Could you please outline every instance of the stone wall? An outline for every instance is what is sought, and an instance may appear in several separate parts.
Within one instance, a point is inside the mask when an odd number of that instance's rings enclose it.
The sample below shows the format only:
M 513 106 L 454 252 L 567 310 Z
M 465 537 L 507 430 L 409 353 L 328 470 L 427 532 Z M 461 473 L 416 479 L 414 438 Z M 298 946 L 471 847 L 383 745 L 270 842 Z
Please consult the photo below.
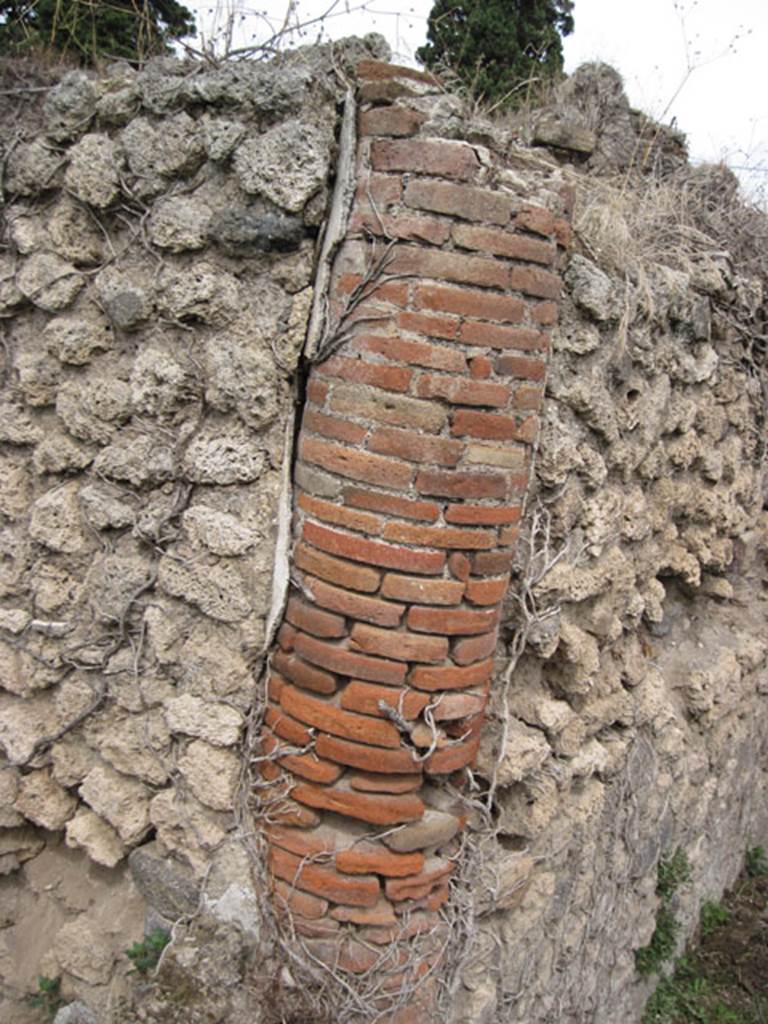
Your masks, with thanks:
M 36 989 L 38 975 L 62 976 L 62 995 L 80 994 L 98 1010 L 130 965 L 122 951 L 143 936 L 143 896 L 154 906 L 154 927 L 197 909 L 203 878 L 208 902 L 253 928 L 254 902 L 245 853 L 232 841 L 244 719 L 254 704 L 254 667 L 264 649 L 285 467 L 290 465 L 298 362 L 312 306 L 317 242 L 333 180 L 340 87 L 337 71 L 376 51 L 359 42 L 334 53 L 310 49 L 275 62 L 216 68 L 162 59 L 138 73 L 121 64 L 101 78 L 72 71 L 45 97 L 42 109 L 9 130 L 2 185 L 5 198 L 0 272 L 3 390 L 0 408 L 0 604 L 0 739 L 4 752 L 0 861 L 7 895 L 22 893 L 1 934 L 0 974 L 13 1021 L 32 1011 L 11 1001 Z M 34 920 L 46 920 L 46 935 L 34 934 Z M 134 909 L 105 912 L 104 904 Z
M 100 80 L 74 72 L 46 97 L 37 123 L 7 133 L 0 285 L 4 371 L 0 411 L 1 641 L 0 739 L 7 759 L 0 777 L 1 1021 L 37 1021 L 23 997 L 46 974 L 111 1022 L 126 991 L 126 946 L 159 925 L 175 932 L 155 985 L 141 987 L 125 1020 L 270 1022 L 280 1005 L 332 971 L 356 991 L 398 1002 L 428 964 L 455 1021 L 596 1024 L 638 1019 L 651 985 L 637 976 L 633 957 L 655 928 L 657 863 L 682 849 L 692 864 L 693 880 L 675 896 L 682 940 L 693 932 L 699 906 L 734 879 L 747 844 L 768 843 L 765 587 L 763 292 L 723 233 L 680 234 L 670 257 L 633 243 L 643 219 L 622 220 L 634 190 L 595 180 L 640 144 L 620 88 L 596 88 L 609 72 L 572 79 L 557 117 L 556 155 L 521 145 L 519 127 L 480 122 L 425 76 L 371 62 L 361 67 L 359 163 L 349 163 L 352 68 L 381 51 L 372 39 L 339 51 L 303 50 L 270 64 L 211 67 L 160 60 L 139 74 L 120 66 Z M 294 933 L 275 956 L 254 861 L 249 800 L 268 814 L 276 909 L 291 906 Z M 453 839 L 394 851 L 372 834 L 410 835 L 416 826 L 452 821 Z M 286 565 L 291 475 L 296 483 L 293 562 Z M 269 681 L 260 667 L 288 599 Z M 430 948 L 391 943 L 427 923 Z M 704 174 L 695 187 L 711 209 L 723 190 Z M 285 964 L 300 949 L 315 955 L 313 976 Z M 569 260 L 555 250 L 570 239 L 561 214 L 576 201 Z M 264 680 L 272 704 L 255 748 Z M 562 277 L 561 317 L 547 341 Z M 304 410 L 299 444 L 292 439 L 297 405 Z M 483 735 L 477 732 L 496 658 Z M 381 767 L 398 755 L 409 771 Z

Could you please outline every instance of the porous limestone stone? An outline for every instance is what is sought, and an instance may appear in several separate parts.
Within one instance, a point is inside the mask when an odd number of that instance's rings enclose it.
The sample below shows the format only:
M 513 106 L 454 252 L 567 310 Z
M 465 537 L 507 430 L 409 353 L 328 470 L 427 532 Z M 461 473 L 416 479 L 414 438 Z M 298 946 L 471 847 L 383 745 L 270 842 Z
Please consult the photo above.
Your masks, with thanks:
M 48 322 L 43 332 L 43 337 L 47 350 L 62 363 L 80 366 L 88 364 L 97 353 L 107 351 L 112 348 L 114 340 L 108 323 L 98 309 L 91 305 L 84 305 L 77 309 L 76 313 L 55 317 Z
M 221 564 L 208 565 L 190 560 L 182 560 L 177 557 L 162 557 L 158 569 L 158 586 L 167 593 L 180 598 L 198 607 L 205 614 L 221 622 L 237 622 L 245 618 L 254 608 L 254 587 L 249 588 L 244 581 L 231 565 Z
M 183 792 L 170 788 L 162 791 L 153 798 L 150 805 L 150 819 L 164 850 L 172 851 L 174 855 L 190 865 L 198 876 L 205 874 L 211 862 L 212 852 L 223 844 L 231 823 L 226 814 L 211 809 L 200 802 L 188 791 Z
M 4 185 L 8 192 L 24 196 L 33 196 L 58 185 L 58 172 L 65 166 L 62 156 L 50 142 L 41 135 L 28 142 L 22 142 L 10 151 L 7 161 L 6 177 Z
M 186 449 L 183 459 L 183 468 L 187 478 L 197 483 L 208 484 L 228 484 L 252 482 L 260 477 L 265 467 L 265 454 L 262 441 L 258 436 L 247 431 L 228 428 L 225 432 L 211 425 L 203 428 Z
M 74 815 L 77 805 L 77 799 L 59 784 L 52 776 L 49 768 L 31 771 L 20 778 L 18 793 L 14 806 L 16 810 L 29 820 L 42 827 L 53 831 L 63 828 L 67 821 Z
M 206 244 L 207 226 L 211 216 L 211 208 L 196 197 L 166 197 L 155 204 L 148 225 L 149 238 L 159 248 L 176 253 L 203 248 Z
M 185 694 L 165 702 L 164 713 L 166 724 L 172 732 L 197 737 L 215 746 L 233 746 L 238 742 L 244 721 L 243 715 L 236 709 L 224 704 L 209 702 L 190 694 Z
M 141 270 L 119 269 L 107 266 L 97 276 L 95 282 L 98 296 L 106 314 L 114 325 L 123 330 L 132 330 L 150 317 L 153 309 L 154 295 L 152 286 L 148 276 Z
M 29 526 L 29 533 L 33 540 L 56 552 L 75 554 L 85 552 L 90 546 L 90 542 L 83 529 L 83 523 L 77 498 L 78 484 L 73 482 L 47 492 L 33 504 Z
M 213 264 L 205 260 L 200 260 L 185 268 L 170 267 L 160 275 L 160 287 L 157 300 L 160 311 L 169 318 L 184 323 L 201 323 L 222 327 L 230 323 L 242 308 L 241 289 L 237 279 L 231 274 L 220 270 Z
M 66 186 L 82 201 L 99 209 L 105 209 L 120 195 L 120 173 L 125 158 L 120 146 L 106 135 L 93 133 L 84 135 L 69 151 L 69 164 L 65 176 Z
M 109 529 L 119 529 L 132 525 L 135 519 L 136 513 L 135 507 L 129 501 L 121 500 L 121 492 L 113 490 L 108 484 L 94 483 L 85 485 L 79 492 L 79 500 L 84 516 L 90 525 L 98 530 Z
M 314 193 L 325 184 L 329 172 L 331 149 L 328 132 L 324 127 L 313 122 L 298 119 L 278 124 L 263 134 L 247 137 L 237 148 L 233 156 L 234 167 L 240 184 L 246 192 L 263 196 L 290 213 L 298 213 Z
M 178 768 L 193 794 L 206 806 L 219 811 L 227 811 L 233 808 L 240 763 L 238 756 L 235 752 L 210 745 L 202 740 L 193 740 L 179 759 Z
M 190 539 L 195 545 L 204 547 L 216 554 L 226 556 L 236 556 L 244 554 L 259 540 L 259 534 L 247 526 L 237 517 L 206 505 L 201 504 L 192 506 L 183 513 L 182 520 L 185 529 Z
M 138 411 L 152 415 L 161 415 L 175 412 L 180 404 L 192 397 L 194 392 L 189 370 L 178 353 L 159 346 L 150 344 L 139 352 L 132 368 L 130 382 L 133 407 Z
M 143 784 L 116 771 L 106 764 L 97 764 L 88 772 L 78 790 L 81 797 L 96 813 L 114 827 L 123 842 L 129 845 L 135 845 L 146 833 L 150 827 L 148 812 L 151 791 Z
M 69 306 L 84 286 L 85 280 L 72 264 L 52 253 L 35 253 L 26 259 L 16 276 L 16 284 L 20 292 L 35 305 L 48 312 L 55 312 Z
M 83 70 L 67 72 L 57 84 L 46 95 L 43 107 L 46 133 L 60 143 L 85 131 L 95 112 L 98 93 L 95 81 Z
M 35 449 L 33 456 L 33 464 L 37 474 L 57 474 L 86 468 L 92 462 L 95 455 L 94 449 L 82 444 L 63 433 L 51 433 L 46 436 Z
M 17 870 L 27 861 L 35 857 L 45 847 L 45 841 L 38 830 L 31 827 L 26 826 L 19 828 L 5 828 L 0 831 L 0 876 L 7 875 Z
M 130 415 L 130 387 L 126 382 L 113 378 L 94 378 L 68 380 L 59 388 L 56 400 L 56 411 L 69 432 L 80 440 L 106 444 L 112 437 L 118 425 L 126 421 Z
M 125 856 L 126 850 L 117 833 L 109 824 L 88 808 L 81 807 L 66 825 L 66 845 L 73 849 L 82 848 L 92 860 L 101 865 L 110 868 L 115 867 Z
M 27 405 L 34 407 L 41 407 L 53 404 L 61 378 L 61 367 L 45 353 L 27 350 L 17 353 L 14 362 L 19 388 Z
M 127 430 L 116 436 L 115 440 L 100 452 L 94 462 L 94 471 L 114 480 L 126 481 L 136 487 L 159 484 L 174 479 L 177 473 L 177 467 L 174 451 L 166 437 L 156 437 Z

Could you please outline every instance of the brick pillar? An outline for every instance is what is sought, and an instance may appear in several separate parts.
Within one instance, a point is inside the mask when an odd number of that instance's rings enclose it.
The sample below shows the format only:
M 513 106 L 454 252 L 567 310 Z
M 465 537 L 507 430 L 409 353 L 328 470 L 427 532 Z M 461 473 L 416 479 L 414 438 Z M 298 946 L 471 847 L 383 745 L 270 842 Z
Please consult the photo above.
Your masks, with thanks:
M 489 153 L 465 142 L 420 135 L 428 116 L 424 97 L 437 92 L 431 76 L 370 61 L 359 67 L 359 182 L 347 239 L 336 262 L 331 293 L 331 317 L 342 318 L 333 353 L 312 367 L 299 439 L 291 593 L 271 663 L 264 749 L 278 759 L 263 768 L 285 797 L 270 810 L 267 828 L 275 900 L 312 957 L 344 973 L 383 977 L 375 1007 L 397 999 L 417 936 L 430 934 L 419 948 L 418 975 L 439 969 L 441 907 L 447 899 L 463 812 L 439 784 L 448 778 L 456 786 L 476 755 L 491 678 L 500 612 L 529 477 L 560 279 L 553 269 L 568 224 L 508 187 Z M 384 277 L 365 281 L 384 253 Z

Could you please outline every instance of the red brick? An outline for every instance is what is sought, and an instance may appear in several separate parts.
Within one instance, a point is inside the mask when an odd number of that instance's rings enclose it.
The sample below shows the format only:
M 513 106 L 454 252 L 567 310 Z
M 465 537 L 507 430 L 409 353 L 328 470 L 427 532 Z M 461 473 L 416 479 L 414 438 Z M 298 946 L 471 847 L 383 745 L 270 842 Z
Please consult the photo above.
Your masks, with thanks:
M 487 698 L 480 695 L 464 693 L 457 693 L 453 694 L 443 694 L 431 711 L 436 722 L 461 722 L 466 719 L 473 718 L 484 711 Z
M 341 926 L 338 922 L 328 917 L 321 920 L 309 919 L 294 913 L 291 917 L 291 924 L 296 933 L 308 939 L 331 939 L 338 940 Z
M 295 628 L 284 622 L 278 631 L 276 638 L 281 649 L 288 652 L 292 650 L 296 632 Z
M 460 409 L 454 414 L 451 431 L 454 435 L 471 437 L 489 440 L 531 440 L 530 425 L 526 419 L 519 423 L 517 417 Z M 537 425 L 534 419 L 534 430 Z
M 480 739 L 479 735 L 469 739 L 465 742 L 438 751 L 429 757 L 426 763 L 426 770 L 431 774 L 446 774 L 456 771 L 469 765 L 474 761 L 477 754 Z
M 429 636 L 415 636 L 408 633 L 382 629 L 364 624 L 357 624 L 353 627 L 350 644 L 351 649 L 356 648 L 366 653 L 388 657 L 394 660 L 430 663 L 438 663 L 444 660 L 448 653 L 448 644 L 446 638 Z
M 329 389 L 329 385 L 313 376 L 310 376 L 306 388 L 306 396 L 308 401 L 320 406 L 324 404 L 328 394 Z
M 405 749 L 393 750 L 356 743 L 321 734 L 316 738 L 316 751 L 320 757 L 363 771 L 381 774 L 393 774 L 410 775 L 421 770 L 419 763 L 414 760 L 411 752 Z
M 423 632 L 448 636 L 457 635 L 469 635 L 483 633 L 497 625 L 499 617 L 497 609 L 482 610 L 454 609 L 422 607 L 414 607 L 408 612 L 407 623 L 412 629 Z
M 395 924 L 396 918 L 391 903 L 382 899 L 377 906 L 372 908 L 357 908 L 340 906 L 331 912 L 331 918 L 336 921 L 361 925 L 384 926 Z
M 433 915 L 419 911 L 411 912 L 413 908 L 408 907 L 408 925 L 399 924 L 395 927 L 385 928 L 365 928 L 359 932 L 361 940 L 383 946 L 388 946 L 395 942 L 404 942 L 418 935 L 434 930 L 440 920 Z M 408 1013 L 402 1016 L 400 1010 L 396 1015 L 385 1018 L 387 1024 L 420 1024 L 431 1019 L 429 1006 L 415 1005 L 413 998 L 405 1009 Z M 393 908 L 397 914 L 401 907 L 405 910 L 405 904 L 399 904 Z M 409 1013 L 415 1008 L 415 1014 Z
M 312 857 L 321 854 L 331 854 L 336 852 L 336 840 L 321 830 L 309 831 L 267 824 L 264 829 L 269 842 L 301 858 Z M 304 916 L 312 916 L 308 914 Z
M 390 486 L 403 489 L 409 485 L 413 471 L 411 466 L 397 460 L 385 458 L 362 451 L 327 442 L 308 436 L 302 436 L 299 445 L 299 457 L 303 460 L 318 465 L 327 470 L 352 479 L 370 483 L 380 483 L 384 481 Z
M 374 952 L 359 942 L 348 938 L 341 942 L 336 937 L 330 940 L 318 939 L 309 939 L 304 944 L 306 949 L 314 959 L 323 963 L 335 974 L 347 972 L 357 974 L 364 974 L 372 970 L 376 965 L 379 958 Z M 385 84 L 400 84 L 398 83 L 381 83 Z
M 431 315 L 422 313 L 404 312 L 397 315 L 397 326 L 400 331 L 419 334 L 428 337 L 454 340 L 458 337 L 460 326 L 460 320 L 456 317 Z
M 490 287 L 508 288 L 510 271 L 506 264 L 497 259 L 489 259 L 456 253 L 399 244 L 394 251 L 394 257 L 387 269 L 393 273 L 415 274 L 439 280 Z M 520 284 L 513 284 L 513 288 L 520 288 Z M 553 296 L 536 292 L 548 298 Z M 515 270 L 528 268 L 513 268 L 513 276 Z M 536 271 L 537 274 L 543 274 L 543 271 Z
M 335 677 L 304 662 L 294 654 L 288 655 L 283 652 L 275 652 L 272 657 L 272 662 L 285 678 L 305 689 L 325 695 L 330 695 L 336 692 L 338 684 Z
M 499 538 L 499 542 L 501 546 L 512 546 L 516 544 L 519 538 L 519 527 L 505 527 L 500 531 Z
M 486 657 L 483 661 L 457 668 L 456 666 L 441 666 L 437 668 L 430 668 L 420 665 L 411 673 L 410 682 L 421 690 L 462 690 L 470 686 L 480 686 L 488 681 L 494 669 L 494 657 Z
M 530 206 L 524 206 L 519 210 L 515 219 L 515 226 L 549 238 L 554 232 L 556 219 L 550 211 L 542 207 Z
M 367 433 L 366 428 L 346 420 L 324 414 L 310 406 L 306 406 L 304 412 L 302 423 L 302 431 L 319 434 L 328 439 L 346 442 L 350 444 L 361 444 Z
M 515 389 L 513 400 L 514 407 L 518 410 L 525 411 L 540 411 L 543 404 L 544 396 L 543 388 L 531 386 L 520 386 Z
M 468 580 L 467 585 L 466 600 L 472 604 L 484 606 L 497 604 L 505 597 L 509 584 L 509 574 L 499 579 Z
M 449 570 L 454 578 L 461 581 L 466 581 L 470 574 L 471 570 L 471 562 L 466 554 L 459 552 L 454 552 L 449 557 L 448 566 Z M 436 601 L 431 603 L 441 603 Z
M 283 686 L 285 685 L 285 680 L 280 676 L 274 672 L 270 672 L 267 685 L 267 695 L 268 699 L 275 701 L 279 700 L 279 696 Z
M 342 356 L 332 356 L 316 367 L 316 372 L 324 377 L 331 377 L 348 381 L 375 386 L 389 391 L 400 392 L 408 391 L 412 378 L 413 371 L 407 368 L 365 362 L 361 360 Z
M 495 651 L 498 631 L 494 628 L 491 632 L 469 639 L 459 641 L 455 644 L 452 654 L 453 659 L 459 666 L 466 666 L 485 659 Z
M 402 793 L 410 792 L 420 789 L 423 781 L 421 775 L 390 775 L 366 772 L 357 772 L 348 775 L 347 780 L 353 789 L 367 792 Z M 430 701 L 427 696 L 426 701 Z
M 363 284 L 366 295 L 377 304 L 393 305 L 403 308 L 408 305 L 410 289 L 408 281 L 380 279 L 372 286 L 363 274 L 344 273 L 335 278 L 334 291 L 345 295 L 350 295 Z
M 464 591 L 464 584 L 453 580 L 426 580 L 414 577 L 386 574 L 383 581 L 381 592 L 383 596 L 395 598 L 410 603 L 449 605 L 455 605 L 461 601 Z M 466 570 L 469 575 L 469 563 Z
M 338 852 L 336 856 L 336 864 L 339 871 L 349 874 L 372 874 L 395 878 L 406 877 L 421 872 L 425 862 L 424 854 L 420 852 L 405 854 L 392 853 L 384 847 L 369 843 L 361 843 L 348 850 Z
M 496 444 L 470 442 L 466 444 L 463 463 L 465 467 L 484 466 L 508 470 L 509 495 L 510 499 L 517 493 L 514 489 L 522 483 L 523 492 L 527 489 L 529 454 L 524 445 L 507 442 Z M 531 431 L 537 427 L 537 421 L 529 416 L 521 425 L 518 440 L 527 441 L 535 436 Z
M 475 188 L 436 181 L 410 180 L 406 186 L 404 200 L 409 207 L 457 216 L 468 220 L 481 221 L 502 225 L 507 224 L 514 207 L 514 201 L 510 195 L 479 188 Z
M 472 147 L 468 143 L 443 140 L 420 140 L 374 140 L 371 146 L 370 157 L 372 168 L 377 171 L 403 171 L 424 174 L 434 174 L 447 178 L 466 180 L 473 178 L 480 165 Z
M 469 360 L 469 364 L 470 374 L 473 379 L 486 379 L 490 377 L 493 370 L 493 365 L 490 359 L 484 356 L 477 356 Z
M 457 288 L 435 284 L 421 284 L 415 290 L 415 304 L 418 309 L 427 309 L 467 317 L 483 318 L 499 322 L 516 323 L 522 319 L 525 311 L 525 305 L 519 298 L 491 292 Z
M 554 230 L 554 236 L 557 243 L 561 248 L 570 249 L 572 242 L 573 234 L 571 226 L 565 219 L 559 218 L 555 221 Z
M 319 760 L 315 755 L 310 753 L 301 755 L 287 753 L 277 757 L 278 763 L 284 768 L 292 773 L 310 781 L 322 784 L 329 784 L 335 782 L 341 773 L 340 767 L 331 762 Z M 271 754 L 279 753 L 281 746 L 276 740 L 271 745 L 265 738 L 263 745 L 265 750 Z
M 551 243 L 529 238 L 512 232 L 467 224 L 454 224 L 452 231 L 453 239 L 457 245 L 468 249 L 491 253 L 499 256 L 549 265 L 554 261 L 556 254 L 556 247 Z
M 462 353 L 451 347 L 443 345 L 437 345 L 422 341 L 410 341 L 396 336 L 380 335 L 363 335 L 354 339 L 354 348 L 379 354 L 389 359 L 424 367 L 461 373 L 466 371 L 466 359 Z
M 389 748 L 399 748 L 400 735 L 396 727 L 390 723 L 376 720 L 370 717 L 347 712 L 330 703 L 319 700 L 287 685 L 281 695 L 281 706 L 296 719 L 305 724 L 344 738 Z
M 343 499 L 347 505 L 426 522 L 435 522 L 439 516 L 440 508 L 437 504 L 431 502 L 419 501 L 373 491 L 368 491 L 355 488 L 346 488 L 343 493 Z
M 368 535 L 380 533 L 383 525 L 381 517 L 362 511 L 351 510 L 328 501 L 300 492 L 298 499 L 298 504 L 301 509 L 316 518 L 353 530 L 365 533 Z
M 446 422 L 447 415 L 446 410 L 439 404 L 371 388 L 365 389 L 348 385 L 336 385 L 330 400 L 332 410 L 368 421 L 394 426 L 402 426 L 438 434 Z
M 450 876 L 455 866 L 451 863 L 441 863 L 430 868 L 430 862 L 427 862 L 426 869 L 419 874 L 402 879 L 388 880 L 385 884 L 385 891 L 388 899 L 397 902 L 407 899 L 420 899 L 426 896 L 443 880 Z
M 500 474 L 479 474 L 458 472 L 421 470 L 416 478 L 416 488 L 422 494 L 454 498 L 501 498 L 505 496 L 507 487 L 506 478 Z M 413 566 L 403 566 L 413 571 Z
M 265 722 L 279 737 L 303 747 L 311 743 L 312 737 L 307 729 L 280 709 L 270 706 L 265 713 Z
M 312 597 L 319 605 L 355 619 L 373 623 L 380 626 L 393 627 L 399 625 L 404 611 L 404 605 L 364 596 L 337 588 L 307 576 L 304 583 Z
M 379 704 L 384 704 L 398 711 L 406 720 L 416 719 L 428 702 L 424 694 L 398 688 L 391 688 L 352 680 L 345 689 L 341 697 L 341 705 L 344 709 L 382 718 L 386 717 Z M 403 634 L 393 633 L 397 637 Z
M 496 576 L 501 575 L 509 571 L 511 563 L 511 553 L 507 551 L 486 551 L 479 552 L 472 556 L 472 574 L 480 576 Z
M 393 685 L 400 685 L 404 680 L 405 671 L 402 664 L 397 662 L 368 657 L 346 649 L 319 641 L 301 633 L 297 639 L 297 650 L 308 660 L 338 674 Z
M 411 462 L 455 466 L 463 454 L 464 444 L 458 441 L 395 428 L 378 428 L 371 434 L 368 444 L 371 451 L 387 455 L 393 455 Z
M 315 546 L 333 555 L 339 555 L 357 561 L 392 569 L 405 569 L 418 574 L 433 575 L 441 572 L 445 564 L 445 555 L 441 552 L 418 551 L 350 535 L 310 522 L 305 522 L 303 529 L 304 538 Z
M 556 299 L 560 296 L 562 285 L 561 279 L 556 275 L 542 269 L 531 267 L 516 266 L 512 268 L 510 276 L 510 284 L 511 288 L 532 296 L 547 299 Z
M 519 522 L 521 515 L 521 510 L 518 505 L 510 506 L 488 506 L 460 504 L 458 505 L 449 505 L 445 512 L 445 522 L 450 523 L 472 525 L 504 525 Z
M 544 380 L 546 372 L 546 363 L 541 360 L 510 355 L 502 355 L 496 361 L 496 371 L 500 374 L 524 380 L 540 381 Z
M 510 396 L 510 388 L 501 384 L 463 379 L 458 377 L 427 374 L 420 374 L 417 386 L 417 393 L 423 398 L 439 398 L 457 405 L 470 405 L 500 407 L 506 406 Z
M 275 846 L 269 849 L 268 864 L 271 872 L 278 878 L 297 888 L 333 902 L 356 906 L 374 906 L 379 900 L 381 893 L 379 881 L 375 876 L 369 875 L 351 876 L 338 872 L 334 868 L 307 861 Z M 304 790 L 315 787 L 303 786 Z
M 290 912 L 311 920 L 319 920 L 327 914 L 330 905 L 327 901 L 303 892 L 276 878 L 273 883 L 273 890 L 278 906 L 283 903 Z
M 323 638 L 339 638 L 347 634 L 345 618 L 325 612 L 305 602 L 294 595 L 288 601 L 285 612 L 285 618 L 296 628 Z
M 424 815 L 424 803 L 414 795 L 401 795 L 393 796 L 377 794 L 370 796 L 355 792 L 345 791 L 337 788 L 323 787 L 300 783 L 292 791 L 292 795 L 295 800 L 316 809 L 322 809 L 346 815 L 375 825 L 393 825 L 418 820 Z M 339 900 L 336 902 L 352 902 L 347 900 Z
M 320 823 L 320 817 L 316 812 L 289 799 L 282 799 L 276 804 L 270 804 L 269 816 L 271 822 L 284 824 L 290 827 L 309 829 L 317 827 Z
M 408 136 L 414 134 L 425 120 L 426 115 L 406 106 L 388 106 L 369 109 L 360 113 L 359 118 L 359 134 L 377 135 Z
M 459 340 L 465 344 L 478 345 L 491 348 L 524 351 L 545 351 L 548 343 L 547 336 L 541 332 L 525 327 L 510 327 L 478 321 L 465 321 L 460 328 Z
M 554 302 L 542 302 L 533 306 L 530 311 L 531 318 L 538 324 L 542 326 L 551 326 L 557 323 L 558 315 L 558 305 Z
M 450 236 L 450 222 L 432 216 L 415 214 L 407 210 L 394 213 L 390 213 L 361 206 L 352 215 L 349 226 L 351 232 L 363 231 L 371 235 L 384 237 L 388 239 L 395 238 L 408 241 L 423 242 L 435 245 L 442 245 Z
M 372 593 L 378 590 L 380 581 L 380 574 L 372 569 L 347 562 L 330 556 L 314 549 L 300 542 L 294 550 L 294 562 L 296 567 L 330 582 L 338 584 L 349 589 Z
M 387 80 L 399 78 L 419 82 L 423 82 L 438 87 L 440 84 L 438 79 L 430 72 L 417 70 L 411 67 L 398 65 L 382 60 L 368 58 L 360 61 L 356 67 L 356 77 L 361 80 L 376 81 Z
M 496 545 L 497 538 L 495 530 L 476 530 L 442 526 L 426 526 L 410 523 L 390 522 L 385 525 L 384 535 L 386 539 L 425 546 L 470 550 L 489 549 Z

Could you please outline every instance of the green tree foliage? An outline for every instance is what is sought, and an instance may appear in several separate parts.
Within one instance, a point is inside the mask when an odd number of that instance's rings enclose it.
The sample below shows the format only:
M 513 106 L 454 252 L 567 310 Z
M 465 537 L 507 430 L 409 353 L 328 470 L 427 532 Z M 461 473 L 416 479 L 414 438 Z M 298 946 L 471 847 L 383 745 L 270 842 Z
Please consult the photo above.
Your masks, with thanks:
M 170 52 L 170 41 L 195 33 L 195 24 L 193 14 L 176 0 L 0 0 L 0 55 L 18 55 L 45 52 L 64 55 L 82 65 L 92 64 L 101 59 L 123 58 L 133 61 L 142 60 L 152 55 Z
M 447 68 L 454 72 L 474 94 L 494 103 L 513 100 L 522 83 L 535 79 L 553 77 L 563 70 L 562 37 L 573 31 L 573 0 L 436 0 L 428 20 L 427 44 L 417 51 L 417 58 L 430 69 Z

